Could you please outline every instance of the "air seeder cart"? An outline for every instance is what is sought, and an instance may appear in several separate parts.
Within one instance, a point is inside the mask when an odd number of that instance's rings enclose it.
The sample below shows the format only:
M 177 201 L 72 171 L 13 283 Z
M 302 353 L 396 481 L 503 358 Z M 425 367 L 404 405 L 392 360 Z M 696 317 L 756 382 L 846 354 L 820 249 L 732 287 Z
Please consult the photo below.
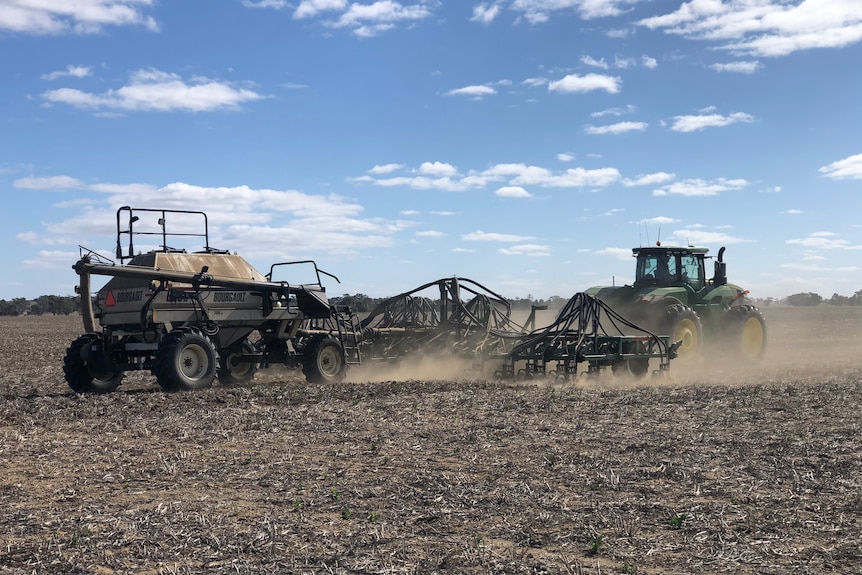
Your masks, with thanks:
M 79 292 L 85 333 L 69 345 L 64 362 L 65 378 L 72 389 L 79 392 L 110 392 L 117 388 L 127 371 L 150 370 L 164 389 L 173 391 L 209 387 L 215 378 L 227 385 L 250 380 L 258 368 L 278 364 L 301 369 L 310 382 L 336 381 L 343 378 L 348 363 L 359 361 L 356 339 L 345 334 L 356 334 L 356 316 L 331 307 L 320 279 L 322 274 L 338 281 L 335 276 L 317 268 L 313 261 L 275 263 L 264 276 L 241 256 L 210 247 L 207 215 L 199 211 L 136 209 L 125 206 L 117 211 L 116 263 L 82 246 L 80 259 L 73 267 L 80 277 Z M 273 280 L 274 273 L 305 266 L 313 270 L 314 282 L 301 284 Z M 190 240 L 203 240 L 203 248 L 193 252 L 169 246 L 168 241 L 186 243 Z M 90 289 L 93 274 L 110 278 L 93 299 Z M 162 242 L 146 252 L 135 252 L 135 243 L 156 238 Z M 197 233 L 174 231 L 187 228 L 196 223 Z

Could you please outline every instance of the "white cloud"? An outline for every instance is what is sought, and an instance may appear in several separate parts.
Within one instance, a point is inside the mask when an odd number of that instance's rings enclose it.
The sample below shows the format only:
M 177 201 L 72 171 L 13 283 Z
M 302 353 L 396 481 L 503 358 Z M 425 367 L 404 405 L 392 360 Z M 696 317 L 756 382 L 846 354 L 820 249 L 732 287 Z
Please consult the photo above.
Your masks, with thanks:
M 497 3 L 490 4 L 484 3 L 474 6 L 473 11 L 473 15 L 470 19 L 470 21 L 477 22 L 484 24 L 489 24 L 501 13 L 501 6 Z
M 27 177 L 18 179 L 13 182 L 13 187 L 17 189 L 42 190 L 61 190 L 79 188 L 85 187 L 85 184 L 79 180 L 69 176 L 52 176 L 50 177 Z
M 821 272 L 855 272 L 861 269 L 857 266 L 852 266 L 830 267 L 807 264 L 787 263 L 780 266 L 780 267 L 797 271 L 820 273 Z
M 596 90 L 604 90 L 609 93 L 614 94 L 619 92 L 621 81 L 620 77 L 614 77 L 603 75 L 590 73 L 582 76 L 575 74 L 570 74 L 559 80 L 550 82 L 548 86 L 549 91 L 564 93 L 584 93 Z
M 604 58 L 597 60 L 590 56 L 586 55 L 581 58 L 581 62 L 586 65 L 603 69 L 609 69 L 609 65 L 605 62 Z
M 498 92 L 494 88 L 484 85 L 473 85 L 451 90 L 445 93 L 446 96 L 468 96 L 480 99 L 485 96 L 494 95 Z
M 628 187 L 651 185 L 657 185 L 672 180 L 677 176 L 673 173 L 657 172 L 650 174 L 644 174 L 632 179 L 624 179 L 622 184 Z
M 754 121 L 754 117 L 747 113 L 737 112 L 726 116 L 719 114 L 687 115 L 674 117 L 674 121 L 670 130 L 686 133 L 703 130 L 708 127 L 723 127 L 732 124 L 742 122 L 749 123 Z
M 418 172 L 422 174 L 436 176 L 454 176 L 458 173 L 456 168 L 450 164 L 439 162 L 425 162 L 420 165 Z
M 242 6 L 249 8 L 272 9 L 280 10 L 289 6 L 287 0 L 242 0 Z
M 476 231 L 461 236 L 464 241 L 486 241 L 497 242 L 514 243 L 528 241 L 534 239 L 533 237 L 510 234 L 494 233 L 485 232 L 481 230 Z
M 514 198 L 529 198 L 533 196 L 523 188 L 519 186 L 506 186 L 500 188 L 495 191 L 495 195 L 499 197 Z
M 602 126 L 588 126 L 583 130 L 588 134 L 596 135 L 611 134 L 619 134 L 632 131 L 644 131 L 648 126 L 648 124 L 644 122 L 620 122 L 614 124 Z
M 532 244 L 523 244 L 519 245 L 515 245 L 508 248 L 500 248 L 497 252 L 503 255 L 538 257 L 546 257 L 551 255 L 550 247 L 546 245 Z
M 658 217 L 645 218 L 637 222 L 639 224 L 654 225 L 659 225 L 675 223 L 679 220 L 664 216 L 656 216 Z
M 421 231 L 414 234 L 418 237 L 439 238 L 447 236 L 442 232 L 434 230 L 428 230 L 426 231 Z
M 443 177 L 435 178 L 424 176 L 417 176 L 413 177 L 403 176 L 390 178 L 373 180 L 374 185 L 385 187 L 395 187 L 404 186 L 419 190 L 427 190 L 436 189 L 445 191 L 456 192 L 466 191 L 472 188 L 469 182 L 448 177 Z
M 140 26 L 154 32 L 160 28 L 153 18 L 144 14 L 143 10 L 155 4 L 155 0 L 78 0 L 74 2 L 34 0 L 16 0 L 4 2 L 0 6 L 0 29 L 18 33 L 40 35 L 83 34 L 96 34 L 110 26 Z
M 36 269 L 58 269 L 67 266 L 69 261 L 75 261 L 80 255 L 76 253 L 53 250 L 40 250 L 36 259 L 26 259 L 21 261 L 24 267 Z
M 400 169 L 404 167 L 402 164 L 390 163 L 389 164 L 377 165 L 370 169 L 368 173 L 375 174 L 386 174 L 391 173 Z
M 416 224 L 405 221 L 363 217 L 364 207 L 359 203 L 334 195 L 309 194 L 294 190 L 257 189 L 246 186 L 222 187 L 207 187 L 178 182 L 159 187 L 147 184 L 101 184 L 98 191 L 95 186 L 83 186 L 73 178 L 42 178 L 41 187 L 51 180 L 105 193 L 101 209 L 92 204 L 78 206 L 74 216 L 62 221 L 43 224 L 44 231 L 22 236 L 22 242 L 28 238 L 39 238 L 41 243 L 49 243 L 50 238 L 76 238 L 71 243 L 80 242 L 82 237 L 94 247 L 111 244 L 116 235 L 116 207 L 126 205 L 150 205 L 179 210 L 205 211 L 208 217 L 210 244 L 216 247 L 230 247 L 248 258 L 287 259 L 304 258 L 313 253 L 337 253 L 390 246 L 394 236 Z M 33 190 L 37 182 L 23 182 Z
M 379 0 L 370 4 L 350 3 L 347 8 L 338 19 L 326 24 L 334 28 L 351 28 L 354 33 L 362 37 L 369 37 L 393 28 L 396 23 L 420 20 L 431 16 L 430 3 L 423 3 L 407 6 L 392 0 Z
M 511 5 L 512 10 L 523 12 L 524 17 L 530 24 L 539 24 L 548 21 L 552 12 L 568 10 L 577 11 L 580 17 L 585 20 L 603 17 L 616 16 L 622 14 L 628 5 L 634 4 L 639 0 L 514 0 Z
M 657 189 L 653 191 L 653 196 L 679 195 L 686 196 L 710 196 L 717 195 L 723 192 L 740 190 L 750 183 L 743 179 L 735 179 L 719 178 L 712 181 L 708 181 L 700 179 L 687 179 L 672 183 L 666 186 Z
M 856 154 L 830 164 L 819 169 L 825 176 L 834 179 L 862 179 L 862 154 Z
M 313 17 L 320 13 L 332 11 L 344 11 L 348 6 L 348 0 L 302 0 L 297 7 L 292 16 L 296 19 L 303 19 Z
M 57 71 L 42 75 L 41 78 L 45 80 L 54 80 L 60 78 L 66 77 L 83 78 L 91 75 L 91 67 L 79 66 L 68 65 L 64 71 Z
M 614 67 L 620 69 L 626 69 L 630 68 L 636 64 L 635 60 L 632 58 L 626 58 L 616 57 L 614 63 Z
M 650 69 L 654 69 L 658 66 L 658 62 L 655 58 L 645 55 L 641 56 L 641 62 L 644 67 Z
M 637 108 L 633 105 L 628 105 L 620 109 L 619 107 L 611 108 L 597 112 L 594 112 L 590 115 L 593 117 L 616 116 L 620 116 L 630 114 L 635 112 Z
M 571 187 L 606 186 L 618 180 L 620 176 L 618 171 L 614 168 L 604 168 L 589 170 L 579 167 L 566 170 L 560 173 L 554 173 L 547 169 L 535 166 L 529 166 L 522 164 L 499 164 L 481 173 L 485 178 L 495 179 L 506 176 L 510 176 L 509 183 L 513 185 L 537 185 L 545 187 Z
M 717 43 L 719 47 L 733 53 L 767 57 L 785 56 L 797 51 L 818 48 L 840 48 L 862 41 L 862 11 L 857 0 L 804 0 L 793 2 L 782 0 L 753 0 L 726 2 L 719 0 L 692 0 L 684 3 L 674 12 L 641 20 L 638 24 L 654 29 L 664 29 L 667 33 Z
M 319 18 L 322 25 L 335 29 L 347 29 L 357 36 L 364 38 L 372 37 L 391 29 L 402 23 L 411 23 L 430 17 L 439 3 L 432 0 L 419 0 L 417 4 L 406 5 L 394 0 L 380 0 L 367 4 L 345 0 L 301 0 L 293 13 L 293 19 L 300 20 Z M 292 5 L 284 0 L 262 0 L 263 3 L 272 5 L 269 7 L 279 8 Z
M 595 251 L 595 255 L 607 256 L 611 256 L 624 261 L 628 261 L 633 257 L 633 253 L 631 248 L 623 248 L 609 247 Z
M 102 94 L 92 94 L 77 89 L 65 88 L 47 91 L 41 95 L 49 103 L 64 103 L 78 108 L 98 110 L 123 111 L 179 111 L 201 112 L 237 108 L 244 103 L 264 98 L 264 96 L 247 89 L 236 88 L 227 83 L 201 78 L 197 78 L 187 82 L 179 76 L 153 69 L 134 72 L 128 84 L 115 90 L 110 90 Z
M 799 245 L 809 248 L 820 249 L 846 249 L 851 247 L 850 243 L 846 240 L 840 238 L 835 232 L 817 232 L 810 234 L 806 237 L 802 238 L 797 238 L 786 240 L 786 244 Z
M 688 245 L 720 245 L 752 242 L 750 240 L 736 237 L 720 232 L 713 232 L 695 228 L 688 228 L 675 231 L 669 236 L 678 243 Z
M 569 162 L 574 160 L 575 159 L 575 155 L 570 153 L 560 153 L 556 156 L 559 161 L 564 162 Z
M 377 186 L 393 188 L 401 186 L 419 190 L 428 190 L 435 189 L 444 191 L 461 192 L 476 189 L 481 189 L 495 183 L 506 184 L 499 187 L 532 187 L 565 188 L 604 187 L 612 184 L 620 179 L 620 172 L 615 168 L 584 169 L 580 167 L 567 169 L 563 171 L 553 171 L 543 167 L 520 164 L 498 164 L 481 171 L 472 170 L 466 175 L 459 175 L 455 167 L 448 164 L 437 162 L 425 162 L 417 172 L 421 175 L 396 176 L 385 178 L 376 178 L 368 175 L 349 179 L 356 183 L 370 183 Z
M 535 87 L 542 86 L 548 83 L 548 81 L 546 78 L 542 78 L 529 78 L 522 81 L 522 84 L 526 85 L 530 87 Z
M 796 215 L 804 213 L 802 210 L 796 209 L 789 209 L 780 213 L 784 214 L 793 215 Z
M 754 73 L 760 66 L 759 61 L 734 61 L 736 62 L 720 63 L 711 64 L 710 68 L 719 72 L 726 72 L 750 74 Z

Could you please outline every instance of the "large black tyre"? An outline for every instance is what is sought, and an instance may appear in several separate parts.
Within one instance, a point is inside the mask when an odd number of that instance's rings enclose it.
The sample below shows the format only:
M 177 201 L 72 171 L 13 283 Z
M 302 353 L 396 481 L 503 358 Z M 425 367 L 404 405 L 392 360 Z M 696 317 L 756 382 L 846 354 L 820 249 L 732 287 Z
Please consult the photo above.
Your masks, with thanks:
M 755 306 L 746 304 L 730 308 L 725 314 L 722 322 L 721 333 L 723 344 L 729 353 L 750 363 L 756 363 L 762 360 L 765 354 L 767 339 L 767 333 L 765 320 L 760 310 Z
M 180 328 L 172 331 L 162 340 L 156 352 L 153 372 L 160 386 L 166 391 L 196 390 L 211 387 L 216 374 L 218 356 L 215 347 L 207 337 L 194 328 Z
M 65 378 L 71 389 L 78 393 L 107 393 L 112 392 L 118 387 L 124 376 L 124 371 L 118 371 L 109 357 L 103 353 L 91 351 L 91 346 L 102 338 L 98 333 L 88 333 L 79 337 L 67 348 L 63 366 Z
M 220 352 L 219 367 L 217 376 L 221 384 L 225 386 L 230 386 L 239 385 L 251 381 L 254 377 L 258 367 L 258 363 L 239 361 L 240 356 L 244 355 L 253 354 L 257 351 L 252 343 L 247 340 L 243 340 L 240 344 L 232 346 L 229 348 Z
M 677 342 L 681 343 L 677 348 L 677 359 L 682 363 L 687 363 L 698 357 L 703 343 L 703 327 L 700 318 L 692 308 L 681 304 L 675 304 L 667 307 L 659 325 L 659 335 L 670 335 L 670 343 L 674 346 Z
M 313 383 L 333 383 L 341 381 L 346 373 L 346 361 L 342 344 L 335 338 L 331 336 L 317 336 L 308 343 L 303 357 L 302 370 L 308 382 Z

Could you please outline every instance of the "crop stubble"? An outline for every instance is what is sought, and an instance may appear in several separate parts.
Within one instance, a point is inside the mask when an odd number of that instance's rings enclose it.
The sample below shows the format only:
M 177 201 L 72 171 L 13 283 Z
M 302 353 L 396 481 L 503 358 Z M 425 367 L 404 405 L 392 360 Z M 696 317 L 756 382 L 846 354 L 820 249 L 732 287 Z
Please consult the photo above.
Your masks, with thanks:
M 862 309 L 820 308 L 765 308 L 771 341 L 765 364 L 754 370 L 725 361 L 677 369 L 669 381 L 579 381 L 573 384 L 519 383 L 444 378 L 408 370 L 382 378 L 360 371 L 342 385 L 311 385 L 285 369 L 261 371 L 253 386 L 164 394 L 148 374 L 131 374 L 116 393 L 98 397 L 71 394 L 61 376 L 65 347 L 81 332 L 76 317 L 2 318 L 0 328 L 0 573 L 776 573 L 861 573 L 862 477 L 858 416 Z

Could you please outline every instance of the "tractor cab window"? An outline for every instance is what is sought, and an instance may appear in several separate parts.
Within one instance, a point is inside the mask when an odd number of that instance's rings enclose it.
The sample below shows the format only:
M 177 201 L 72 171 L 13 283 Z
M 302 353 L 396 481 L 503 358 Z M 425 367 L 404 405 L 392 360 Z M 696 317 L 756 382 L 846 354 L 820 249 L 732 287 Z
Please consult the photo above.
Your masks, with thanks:
M 690 285 L 696 292 L 703 288 L 705 283 L 704 270 L 701 259 L 694 255 L 682 255 L 680 259 L 682 274 L 681 278 L 683 282 Z
M 636 278 L 637 283 L 646 283 L 656 285 L 669 285 L 674 282 L 678 281 L 678 276 L 677 259 L 673 255 L 665 254 L 648 254 L 639 257 Z

